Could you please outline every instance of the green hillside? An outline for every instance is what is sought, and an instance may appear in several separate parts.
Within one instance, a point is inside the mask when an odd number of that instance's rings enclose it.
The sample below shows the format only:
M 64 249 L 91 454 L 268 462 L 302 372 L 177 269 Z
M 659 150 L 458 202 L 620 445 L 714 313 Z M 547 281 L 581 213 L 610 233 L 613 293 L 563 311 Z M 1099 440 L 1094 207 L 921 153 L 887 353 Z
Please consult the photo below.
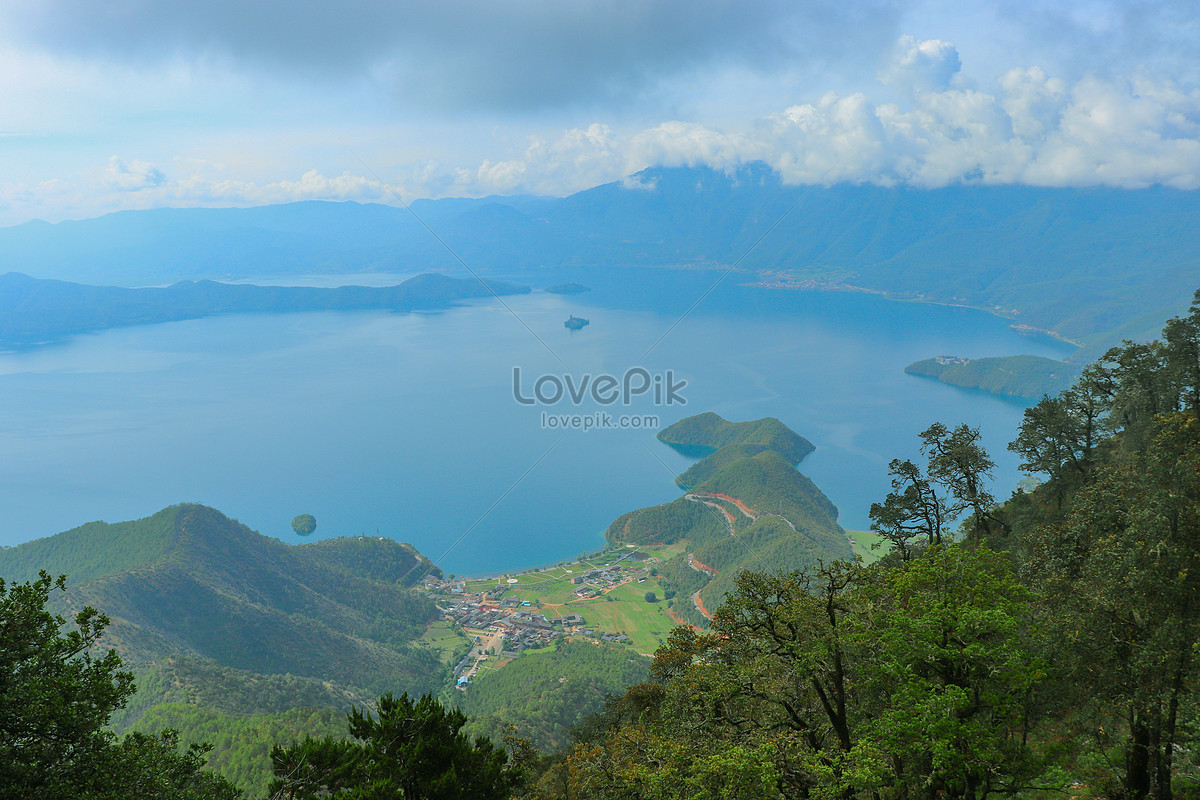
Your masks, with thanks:
M 542 751 L 554 751 L 568 744 L 567 732 L 580 718 L 603 708 L 605 696 L 622 694 L 628 686 L 642 682 L 647 678 L 650 660 L 625 647 L 563 640 L 551 650 L 527 655 L 496 671 L 486 670 L 462 692 L 451 690 L 451 700 L 473 719 L 468 730 L 475 735 L 487 735 L 495 741 L 502 740 L 505 725 L 513 724 Z
M 1079 376 L 1080 368 L 1076 365 L 1032 355 L 970 359 L 942 356 L 916 362 L 905 367 L 905 373 L 935 378 L 945 383 L 965 388 L 975 388 L 1003 395 L 1035 399 L 1047 395 L 1053 395 L 1067 388 Z
M 815 449 L 811 443 L 791 430 L 777 419 L 769 418 L 739 423 L 729 422 L 711 411 L 683 419 L 659 432 L 658 439 L 688 455 L 708 455 L 728 445 L 758 446 L 760 451 L 764 449 L 774 450 L 792 464 L 797 464 Z
M 130 570 L 161 560 L 178 542 L 173 533 L 178 509 L 168 508 L 144 519 L 112 525 L 102 522 L 92 522 L 54 536 L 0 549 L 0 577 L 13 582 L 22 582 L 36 579 L 40 570 L 69 575 L 73 587 L 108 575 Z
M 142 717 L 133 729 L 151 733 L 170 727 L 181 732 L 180 740 L 184 745 L 206 742 L 214 747 L 209 754 L 209 764 L 223 776 L 249 792 L 250 798 L 265 797 L 267 785 L 272 777 L 270 749 L 275 744 L 311 737 L 331 736 L 340 738 L 348 735 L 347 713 L 328 707 L 298 707 L 275 713 L 251 715 L 180 703 L 157 705 Z
M 713 478 L 716 474 L 736 461 L 755 456 L 769 448 L 765 445 L 757 444 L 730 444 L 722 447 L 694 464 L 687 470 L 676 477 L 675 483 L 682 488 L 687 489 L 703 483 Z
M 181 504 L 139 521 L 111 524 L 96 522 L 62 534 L 0 551 L 0 578 L 23 581 L 38 569 L 69 576 L 68 610 L 88 604 L 104 609 L 113 622 L 104 639 L 139 674 L 180 655 L 207 659 L 216 665 L 253 674 L 306 677 L 368 692 L 432 689 L 441 683 L 445 669 L 432 652 L 410 646 L 437 614 L 433 604 L 396 582 L 402 577 L 415 582 L 428 565 L 411 547 L 377 537 L 290 546 L 260 535 L 210 508 Z
M 674 611 L 695 624 L 706 624 L 706 619 L 691 598 L 697 591 L 705 610 L 714 611 L 734 585 L 737 574 L 746 569 L 803 569 L 824 561 L 852 558 L 850 542 L 837 522 L 837 509 L 813 483 L 792 465 L 813 450 L 812 445 L 774 418 L 733 424 L 710 412 L 681 420 L 658 434 L 660 439 L 685 453 L 709 453 L 675 480 L 688 493 L 673 502 L 626 513 L 612 523 L 605 534 L 613 544 L 687 541 L 687 552 L 666 562 L 660 569 L 663 586 L 674 593 Z

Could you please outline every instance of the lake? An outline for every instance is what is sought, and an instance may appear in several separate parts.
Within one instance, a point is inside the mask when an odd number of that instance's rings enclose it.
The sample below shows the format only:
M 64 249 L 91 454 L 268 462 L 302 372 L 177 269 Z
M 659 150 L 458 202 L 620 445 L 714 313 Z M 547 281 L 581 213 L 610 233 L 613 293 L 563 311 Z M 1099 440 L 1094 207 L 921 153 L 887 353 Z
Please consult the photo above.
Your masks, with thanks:
M 412 543 L 448 571 L 460 574 L 496 573 L 555 562 L 603 546 L 602 530 L 623 511 L 672 500 L 679 494 L 671 479 L 691 462 L 654 439 L 654 429 L 568 430 L 543 428 L 547 413 L 652 417 L 662 426 L 710 409 L 733 421 L 774 415 L 818 447 L 800 466 L 839 507 L 844 528 L 866 528 L 868 507 L 888 492 L 887 462 L 894 457 L 918 459 L 917 433 L 934 421 L 979 426 L 997 467 L 993 494 L 1005 498 L 1020 476 L 1007 446 L 1026 405 L 903 374 L 907 363 L 941 353 L 975 357 L 1024 353 L 1062 357 L 1069 347 L 1016 334 L 1003 320 L 969 309 L 894 302 L 868 294 L 782 291 L 741 286 L 731 274 L 687 313 L 721 273 L 695 270 L 555 270 L 506 276 L 538 287 L 576 279 L 594 288 L 581 296 L 534 294 L 474 302 L 448 311 L 402 314 L 379 312 L 238 315 L 105 331 L 32 350 L 0 354 L 0 447 L 0 543 L 10 545 L 93 521 L 140 518 L 178 501 L 209 504 L 264 534 L 297 543 L 289 521 L 302 512 L 317 517 L 315 538 L 376 533 Z M 584 402 L 524 405 L 514 400 L 514 367 L 524 396 L 544 374 L 543 389 L 608 373 L 620 377 L 634 365 L 652 376 L 674 375 L 686 404 L 656 405 L 647 392 L 627 406 Z M 573 333 L 562 325 L 570 314 L 590 319 L 590 326 Z

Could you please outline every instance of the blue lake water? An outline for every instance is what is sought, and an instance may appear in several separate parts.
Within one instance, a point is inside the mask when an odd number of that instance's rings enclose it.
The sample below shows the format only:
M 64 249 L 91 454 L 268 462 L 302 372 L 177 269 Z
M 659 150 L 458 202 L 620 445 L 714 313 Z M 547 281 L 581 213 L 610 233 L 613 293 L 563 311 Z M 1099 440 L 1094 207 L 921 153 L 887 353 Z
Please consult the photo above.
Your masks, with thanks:
M 543 429 L 543 414 L 652 415 L 663 427 L 687 415 L 713 410 L 734 421 L 776 416 L 818 447 L 800 467 L 839 506 L 843 527 L 864 528 L 869 505 L 887 493 L 886 463 L 894 457 L 917 457 L 917 433 L 934 421 L 979 426 L 997 467 L 994 495 L 1006 497 L 1019 477 L 1015 457 L 1006 451 L 1025 405 L 903 374 L 906 363 L 942 353 L 974 357 L 1023 353 L 1063 357 L 1062 345 L 1015 334 L 1005 321 L 968 309 L 891 302 L 871 295 L 775 291 L 743 287 L 729 277 L 687 315 L 687 308 L 720 273 L 656 272 L 652 286 L 639 286 L 640 272 L 611 272 L 602 277 L 523 278 L 535 286 L 579 278 L 596 290 L 571 298 L 539 292 L 430 313 L 361 312 L 230 316 L 108 331 L 25 352 L 0 354 L 0 543 L 10 545 L 96 520 L 136 519 L 176 502 L 205 502 L 265 534 L 295 543 L 289 520 L 307 512 L 319 520 L 314 538 L 377 533 L 413 543 L 450 573 L 494 573 L 558 561 L 602 546 L 602 530 L 621 512 L 678 497 L 672 478 L 691 463 L 642 429 L 590 431 Z M 632 365 L 687 381 L 683 404 L 657 406 L 646 396 L 628 406 L 522 405 L 513 400 L 513 369 L 520 368 L 526 395 L 537 376 L 620 375 Z M 592 320 L 581 332 L 562 327 L 570 313 Z

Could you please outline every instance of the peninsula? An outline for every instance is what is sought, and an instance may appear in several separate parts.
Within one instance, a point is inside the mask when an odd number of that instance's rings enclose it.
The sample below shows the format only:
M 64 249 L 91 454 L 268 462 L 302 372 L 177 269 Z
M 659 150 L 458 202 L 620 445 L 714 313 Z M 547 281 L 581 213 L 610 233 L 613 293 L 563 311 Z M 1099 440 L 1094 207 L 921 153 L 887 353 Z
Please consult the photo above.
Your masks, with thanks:
M 62 339 L 73 335 L 123 326 L 179 321 L 223 314 L 267 312 L 378 310 L 408 311 L 448 308 L 463 300 L 500 295 L 526 294 L 530 288 L 500 281 L 453 278 L 438 274 L 421 274 L 392 287 L 343 286 L 335 288 L 283 287 L 220 283 L 208 280 L 179 282 L 167 287 L 129 288 L 90 285 L 34 278 L 14 271 L 0 276 L 0 346 L 30 346 Z

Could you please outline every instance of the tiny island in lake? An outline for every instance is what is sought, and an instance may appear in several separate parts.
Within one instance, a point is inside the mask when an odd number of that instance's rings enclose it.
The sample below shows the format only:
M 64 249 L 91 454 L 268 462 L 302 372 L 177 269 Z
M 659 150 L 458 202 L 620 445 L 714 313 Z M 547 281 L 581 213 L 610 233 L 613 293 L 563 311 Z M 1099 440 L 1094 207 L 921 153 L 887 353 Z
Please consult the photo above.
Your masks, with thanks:
M 575 317 L 573 314 L 564 324 L 565 327 L 573 331 L 579 330 L 590 324 L 590 320 L 583 318 Z

